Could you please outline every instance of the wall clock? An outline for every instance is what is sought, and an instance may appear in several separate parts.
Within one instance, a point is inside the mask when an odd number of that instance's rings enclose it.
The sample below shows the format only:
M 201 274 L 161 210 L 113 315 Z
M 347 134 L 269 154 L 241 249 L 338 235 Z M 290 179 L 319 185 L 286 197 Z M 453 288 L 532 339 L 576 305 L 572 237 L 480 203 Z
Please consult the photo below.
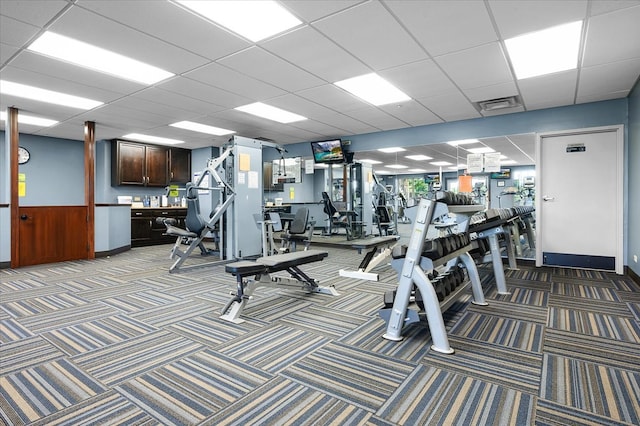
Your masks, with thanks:
M 23 147 L 19 147 L 18 150 L 18 164 L 24 164 L 28 162 L 30 158 L 30 153 L 27 149 Z

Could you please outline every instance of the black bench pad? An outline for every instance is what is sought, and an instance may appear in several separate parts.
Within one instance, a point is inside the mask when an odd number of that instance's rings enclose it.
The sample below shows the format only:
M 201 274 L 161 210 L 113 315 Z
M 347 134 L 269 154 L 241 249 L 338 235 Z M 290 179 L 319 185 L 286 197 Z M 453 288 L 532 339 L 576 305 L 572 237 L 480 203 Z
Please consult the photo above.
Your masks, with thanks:
M 259 263 L 252 261 L 239 261 L 225 265 L 225 271 L 234 275 L 239 275 L 243 276 L 260 274 L 267 272 L 267 267 Z
M 319 261 L 328 256 L 328 252 L 319 250 L 306 250 L 308 251 L 293 252 L 270 256 L 261 257 L 253 261 L 239 261 L 225 265 L 225 271 L 234 275 L 246 276 L 281 271 L 304 264 Z
M 387 244 L 393 242 L 399 241 L 399 236 L 395 235 L 391 235 L 389 236 L 380 236 L 365 240 L 359 241 L 356 243 L 352 244 L 352 247 L 359 250 L 364 249 L 368 249 L 376 247 L 380 245 Z
M 291 267 L 295 267 L 304 264 L 319 261 L 328 256 L 328 252 L 319 250 L 306 250 L 308 251 L 292 252 L 271 256 L 259 257 L 255 262 L 261 264 L 267 267 L 268 272 L 275 272 L 285 270 Z

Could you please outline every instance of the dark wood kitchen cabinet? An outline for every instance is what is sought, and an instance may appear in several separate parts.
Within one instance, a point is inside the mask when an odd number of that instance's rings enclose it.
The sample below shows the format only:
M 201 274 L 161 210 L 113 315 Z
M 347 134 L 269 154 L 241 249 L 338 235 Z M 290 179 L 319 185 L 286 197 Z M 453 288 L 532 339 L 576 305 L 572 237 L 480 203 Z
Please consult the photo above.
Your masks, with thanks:
M 176 184 L 185 183 L 191 181 L 191 150 L 171 147 L 169 150 L 169 183 Z
M 136 247 L 172 243 L 176 242 L 176 236 L 164 235 L 166 231 L 166 227 L 155 219 L 159 217 L 172 218 L 176 219 L 176 226 L 185 230 L 185 221 L 187 210 L 186 208 L 131 208 L 131 246 Z
M 117 185 L 130 185 L 163 187 L 167 185 L 169 181 L 169 150 L 167 147 L 117 140 L 112 142 L 112 181 Z

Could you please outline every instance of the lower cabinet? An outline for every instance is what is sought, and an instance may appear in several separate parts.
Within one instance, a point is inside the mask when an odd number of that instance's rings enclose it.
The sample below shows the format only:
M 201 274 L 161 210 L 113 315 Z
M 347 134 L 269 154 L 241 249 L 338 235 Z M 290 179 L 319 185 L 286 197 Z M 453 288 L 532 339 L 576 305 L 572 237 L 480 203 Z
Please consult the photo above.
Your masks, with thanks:
M 185 229 L 185 221 L 187 210 L 186 208 L 132 208 L 131 213 L 131 247 L 137 247 L 161 244 L 174 243 L 176 238 L 175 236 L 164 235 L 166 228 L 162 223 L 157 223 L 156 218 L 161 217 L 174 218 L 177 222 L 175 226 Z

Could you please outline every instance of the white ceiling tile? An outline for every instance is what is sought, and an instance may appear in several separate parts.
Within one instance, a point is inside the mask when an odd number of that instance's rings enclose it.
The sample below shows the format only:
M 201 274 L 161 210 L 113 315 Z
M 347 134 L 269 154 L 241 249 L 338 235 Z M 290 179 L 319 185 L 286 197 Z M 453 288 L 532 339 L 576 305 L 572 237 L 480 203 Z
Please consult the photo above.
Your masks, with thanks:
M 401 2 L 392 0 L 384 2 L 395 15 L 399 17 L 407 28 L 415 37 L 418 41 L 432 56 L 436 56 L 480 45 L 498 40 L 497 36 L 484 3 L 476 0 L 458 1 L 411 1 Z
M 5 65 L 8 60 L 14 55 L 20 51 L 20 49 L 16 47 L 4 44 L 5 43 L 0 43 L 0 66 Z
M 426 54 L 415 41 L 385 8 L 378 2 L 367 2 L 316 22 L 312 25 L 375 70 L 379 70 L 420 60 L 427 58 Z
M 329 84 L 301 91 L 296 94 L 324 106 L 330 109 L 337 111 L 342 111 L 356 109 L 365 101 L 361 100 L 332 84 Z
M 412 100 L 411 101 L 405 102 L 399 105 L 385 105 L 378 108 L 382 110 L 402 121 L 411 125 L 412 126 L 419 126 L 433 124 L 442 122 L 442 120 L 421 104 L 416 101 Z
M 306 22 L 311 22 L 324 17 L 331 15 L 364 1 L 366 0 L 282 0 L 279 2 L 281 3 L 294 14 Z
M 580 73 L 580 78 L 578 88 L 578 97 L 588 97 L 596 94 L 617 93 L 631 90 L 638 79 L 640 72 L 640 57 L 636 59 L 583 68 Z
M 349 134 L 359 134 L 370 133 L 378 131 L 376 127 L 372 126 L 348 116 L 337 112 L 317 117 L 317 120 L 324 123 L 330 123 L 337 128 L 344 129 Z
M 155 104 L 174 107 L 183 110 L 201 114 L 207 110 L 211 111 L 213 110 L 217 112 L 219 110 L 224 108 L 218 105 L 220 109 L 216 110 L 216 106 L 208 102 L 197 99 L 167 90 L 164 90 L 157 87 L 149 87 L 135 94 L 136 97 L 149 101 Z
M 49 22 L 58 14 L 71 5 L 67 1 L 57 0 L 31 0 L 27 1 L 21 0 L 2 0 L 0 3 L 0 15 L 8 16 L 15 19 L 38 27 L 42 27 Z
M 455 89 L 455 87 L 447 75 L 436 65 L 434 61 L 429 59 L 380 71 L 378 74 L 387 80 L 412 98 L 419 98 L 432 96 Z
M 77 3 L 82 7 L 170 43 L 189 51 L 213 60 L 220 58 L 249 46 L 247 42 L 225 30 L 169 1 L 94 0 L 82 0 Z
M 328 125 L 319 121 L 313 120 L 312 119 L 293 123 L 292 122 L 291 127 L 305 130 L 311 133 L 315 134 L 314 140 L 322 137 L 339 137 L 345 133 L 345 129 L 340 129 L 330 125 Z M 301 143 L 304 140 L 300 139 Z
M 261 44 L 263 48 L 293 64 L 330 83 L 349 78 L 353 76 L 365 74 L 370 71 L 364 64 L 313 28 L 306 26 Z
M 92 44 L 97 46 L 178 74 L 195 68 L 208 62 L 208 60 L 185 50 L 103 17 L 80 7 L 74 7 L 62 16 L 50 26 L 51 31 Z
M 185 77 L 212 86 L 218 87 L 252 100 L 255 101 L 268 99 L 286 93 L 284 90 L 233 70 L 216 63 L 212 63 L 185 74 Z
M 271 84 L 286 91 L 293 92 L 324 84 L 324 81 L 294 65 L 281 59 L 259 47 L 252 47 L 225 58 L 217 62 L 223 65 L 261 81 Z
M 27 24 L 5 16 L 0 16 L 0 41 L 4 44 L 18 48 L 22 47 L 40 31 L 40 28 Z M 4 63 L 9 58 L 4 56 L 0 58 L 0 64 Z
M 477 88 L 499 84 L 513 81 L 513 77 L 501 47 L 499 43 L 490 43 L 485 45 L 437 57 L 435 60 L 452 79 L 456 85 L 463 89 Z
M 548 75 L 530 78 L 518 81 L 518 85 L 521 93 L 523 102 L 527 110 L 546 108 L 569 104 L 573 103 L 576 91 L 577 77 L 577 69 Z
M 269 100 L 270 105 L 290 111 L 294 111 L 299 114 L 308 118 L 313 118 L 325 114 L 330 114 L 334 111 L 326 107 L 302 97 L 292 94 L 288 94 L 286 95 L 277 97 Z
M 446 121 L 452 121 L 476 118 L 480 117 L 480 115 L 477 111 L 460 92 L 456 91 L 448 92 L 448 93 L 426 98 L 416 99 L 435 114 L 442 119 Z
M 521 0 L 489 0 L 489 6 L 494 18 L 500 34 L 502 38 L 506 39 L 523 34 L 544 29 L 566 23 L 584 19 L 587 11 L 587 0 L 557 1 Z
M 640 0 L 591 0 L 591 13 L 593 16 L 601 14 L 610 12 L 616 10 L 640 5 Z
M 596 93 L 592 95 L 586 95 L 580 96 L 576 98 L 576 104 L 586 103 L 591 102 L 596 102 L 624 98 L 629 94 L 629 90 L 625 90 L 618 92 Z
M 343 113 L 348 116 L 365 123 L 380 130 L 388 130 L 406 127 L 406 123 L 380 109 L 373 106 L 363 105 L 362 107 L 354 110 L 344 111 Z
M 585 43 L 586 47 L 583 56 L 583 66 L 589 66 L 635 58 L 640 58 L 640 5 L 632 8 L 625 9 L 594 17 L 590 20 Z
M 243 97 L 233 93 L 186 78 L 172 79 L 159 85 L 161 89 L 177 93 L 207 102 L 216 106 L 215 110 L 219 110 L 219 107 L 234 108 L 249 103 L 249 99 Z M 211 110 L 201 112 L 206 113 L 211 112 Z
M 518 95 L 518 90 L 514 81 L 509 81 L 509 82 L 488 86 L 466 89 L 462 90 L 465 95 L 473 102 L 476 102 Z

